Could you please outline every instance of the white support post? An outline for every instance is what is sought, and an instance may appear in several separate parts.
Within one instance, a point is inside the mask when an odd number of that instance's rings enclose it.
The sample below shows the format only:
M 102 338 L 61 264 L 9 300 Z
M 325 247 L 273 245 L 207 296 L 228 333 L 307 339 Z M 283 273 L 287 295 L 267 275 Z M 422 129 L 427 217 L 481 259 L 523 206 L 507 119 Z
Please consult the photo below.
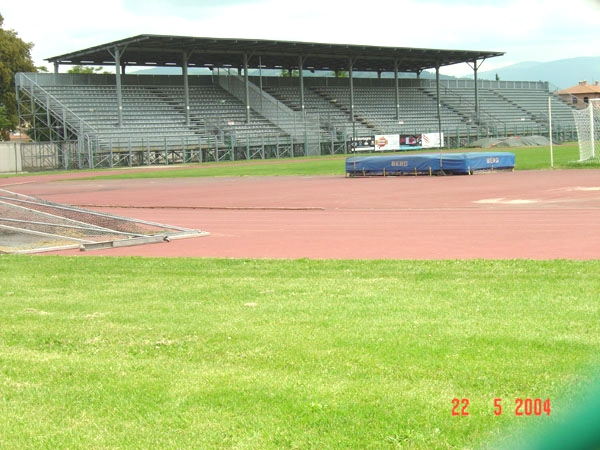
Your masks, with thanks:
M 182 61 L 183 62 L 182 67 L 182 74 L 184 86 L 184 92 L 185 114 L 186 126 L 189 127 L 191 122 L 190 119 L 190 108 L 189 87 L 188 64 L 191 52 L 183 52 Z
M 548 99 L 548 108 L 549 126 L 549 130 L 550 152 L 550 163 L 552 169 L 554 166 L 553 150 L 552 129 L 552 113 L 551 100 L 551 96 L 549 96 Z
M 595 146 L 594 113 L 594 107 L 593 102 L 590 101 L 589 108 L 589 120 L 590 132 L 591 154 L 591 158 L 595 158 Z

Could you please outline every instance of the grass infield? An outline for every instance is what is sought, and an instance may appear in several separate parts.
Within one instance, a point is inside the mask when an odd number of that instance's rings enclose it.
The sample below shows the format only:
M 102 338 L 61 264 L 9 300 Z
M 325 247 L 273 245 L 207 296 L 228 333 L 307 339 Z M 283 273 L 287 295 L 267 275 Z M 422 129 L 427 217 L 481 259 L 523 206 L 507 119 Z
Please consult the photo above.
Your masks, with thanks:
M 167 166 L 160 166 L 125 168 L 121 168 L 120 173 L 105 174 L 106 170 L 113 169 L 96 169 L 93 176 L 86 172 L 79 179 L 122 179 L 145 178 L 174 178 L 228 176 L 294 176 L 345 175 L 345 159 L 353 155 L 348 154 L 327 156 L 230 161 Z M 512 152 L 516 154 L 516 170 L 542 170 L 551 168 L 550 148 L 542 147 L 504 148 L 494 150 Z M 579 151 L 577 143 L 566 143 L 561 145 L 554 146 L 553 151 L 554 169 L 595 169 L 600 168 L 600 162 L 578 163 Z M 443 152 L 487 151 L 489 149 L 442 149 Z M 0 178 L 26 176 L 30 174 L 0 174 Z M 401 152 L 401 154 L 419 154 L 425 151 L 416 152 Z M 62 171 L 53 171 L 52 173 L 65 173 Z M 76 173 L 81 171 L 70 171 Z
M 598 302 L 600 261 L 363 261 L 261 260 L 1 256 L 0 264 L 0 448 L 175 449 L 461 449 L 494 447 L 519 448 L 519 431 L 557 424 L 578 404 L 600 361 L 599 306 Z M 330 157 L 231 162 L 180 166 L 162 170 L 123 170 L 116 176 L 98 171 L 94 178 L 303 175 L 344 175 L 344 155 Z M 516 148 L 517 170 L 550 168 L 549 148 Z M 571 163 L 579 157 L 576 143 L 554 147 L 555 168 L 595 167 Z M 549 405 L 550 416 L 543 407 L 536 415 L 535 405 Z
M 477 448 L 509 438 L 511 448 L 519 448 L 513 433 L 560 421 L 578 401 L 579 391 L 587 386 L 600 354 L 599 320 L 600 260 L 592 261 L 370 261 L 181 259 L 105 257 L 4 256 L 0 260 L 0 448 L 73 449 L 186 449 L 452 449 Z M 551 414 L 517 416 L 519 399 L 550 399 Z M 501 398 L 502 414 L 494 415 L 494 399 Z

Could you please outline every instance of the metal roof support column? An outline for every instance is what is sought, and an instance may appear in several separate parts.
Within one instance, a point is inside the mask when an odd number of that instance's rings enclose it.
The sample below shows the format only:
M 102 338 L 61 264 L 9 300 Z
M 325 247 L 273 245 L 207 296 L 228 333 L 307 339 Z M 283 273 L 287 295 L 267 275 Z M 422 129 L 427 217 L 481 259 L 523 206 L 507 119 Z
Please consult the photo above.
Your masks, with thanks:
M 262 67 L 262 58 L 263 57 L 259 56 L 259 85 L 261 97 L 260 98 L 260 110 L 261 114 L 264 114 L 263 107 L 263 101 L 264 93 L 263 88 Z
M 188 65 L 190 53 L 184 52 L 183 57 L 182 72 L 184 88 L 185 117 L 186 122 L 186 126 L 190 127 L 190 109 L 189 88 Z
M 121 62 L 120 64 L 121 57 L 121 53 L 119 47 L 115 47 L 113 55 L 115 62 L 116 88 L 117 103 L 118 113 L 118 126 L 122 128 L 123 122 L 123 113 L 122 90 Z
M 480 107 L 479 102 L 478 81 L 478 68 L 477 61 L 475 61 L 474 64 L 474 76 L 475 98 L 475 111 L 477 123 L 479 126 L 480 118 Z
M 298 60 L 299 75 L 300 89 L 300 103 L 302 116 L 304 119 L 305 111 L 305 107 L 304 88 L 304 84 L 303 69 L 304 57 L 299 55 Z
M 438 134 L 440 158 L 440 169 L 442 174 L 444 174 L 443 166 L 442 143 L 441 135 L 442 131 L 441 109 L 440 86 L 440 63 L 437 61 L 435 66 L 436 72 L 436 93 L 437 107 L 438 129 Z
M 399 94 L 400 96 L 399 89 L 399 77 L 398 73 L 399 69 L 399 64 L 398 59 L 394 60 L 394 77 L 395 83 L 396 115 L 396 120 L 400 120 L 400 105 Z
M 349 60 L 349 73 L 350 95 L 350 107 L 351 119 L 352 123 L 353 137 L 356 137 L 356 127 L 354 109 L 354 97 L 353 74 L 353 66 L 354 62 L 351 57 Z
M 244 74 L 245 92 L 246 117 L 246 122 L 250 125 L 250 102 L 249 89 L 248 66 L 248 54 L 244 52 L 243 59 Z
M 474 79 L 475 99 L 475 116 L 478 125 L 480 120 L 480 115 L 478 85 L 478 70 L 481 65 L 485 61 L 484 57 L 478 65 L 478 60 L 474 60 L 472 64 L 469 64 L 472 68 L 474 72 Z
M 439 62 L 436 62 L 436 94 L 437 108 L 438 130 L 439 135 L 440 139 L 440 149 L 441 147 L 441 136 L 442 130 L 441 107 L 440 84 L 440 66 Z
M 298 65 L 300 88 L 300 98 L 301 114 L 302 126 L 304 138 L 304 154 L 308 155 L 310 150 L 309 148 L 308 141 L 306 125 L 306 120 L 304 98 L 304 84 L 303 69 L 304 57 L 299 55 L 298 60 Z

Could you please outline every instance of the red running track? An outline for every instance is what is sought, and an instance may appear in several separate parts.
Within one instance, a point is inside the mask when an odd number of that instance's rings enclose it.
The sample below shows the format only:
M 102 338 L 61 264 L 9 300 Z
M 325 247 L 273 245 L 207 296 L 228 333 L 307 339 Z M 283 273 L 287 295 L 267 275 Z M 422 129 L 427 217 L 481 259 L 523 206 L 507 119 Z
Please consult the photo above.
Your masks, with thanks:
M 57 202 L 82 206 L 119 215 L 208 231 L 211 236 L 178 240 L 166 243 L 83 252 L 77 250 L 63 251 L 59 254 L 260 258 L 377 259 L 456 259 L 475 258 L 496 259 L 517 258 L 540 259 L 599 259 L 600 252 L 600 170 L 549 170 L 487 173 L 472 176 L 347 178 L 341 177 L 253 177 L 77 181 L 81 175 L 24 177 L 0 180 L 0 187 Z

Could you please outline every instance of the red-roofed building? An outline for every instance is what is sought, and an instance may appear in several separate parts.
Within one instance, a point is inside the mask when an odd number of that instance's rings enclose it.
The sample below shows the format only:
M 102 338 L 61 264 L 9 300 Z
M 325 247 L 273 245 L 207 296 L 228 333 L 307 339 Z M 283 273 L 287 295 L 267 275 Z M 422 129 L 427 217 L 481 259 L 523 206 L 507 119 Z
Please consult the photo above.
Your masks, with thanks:
M 600 98 L 600 86 L 598 80 L 593 84 L 588 84 L 587 81 L 580 81 L 578 85 L 559 91 L 557 94 L 578 108 L 586 108 L 590 99 Z
M 9 136 L 11 142 L 12 141 L 29 142 L 32 140 L 26 134 L 19 131 L 13 131 L 15 132 L 11 132 Z

